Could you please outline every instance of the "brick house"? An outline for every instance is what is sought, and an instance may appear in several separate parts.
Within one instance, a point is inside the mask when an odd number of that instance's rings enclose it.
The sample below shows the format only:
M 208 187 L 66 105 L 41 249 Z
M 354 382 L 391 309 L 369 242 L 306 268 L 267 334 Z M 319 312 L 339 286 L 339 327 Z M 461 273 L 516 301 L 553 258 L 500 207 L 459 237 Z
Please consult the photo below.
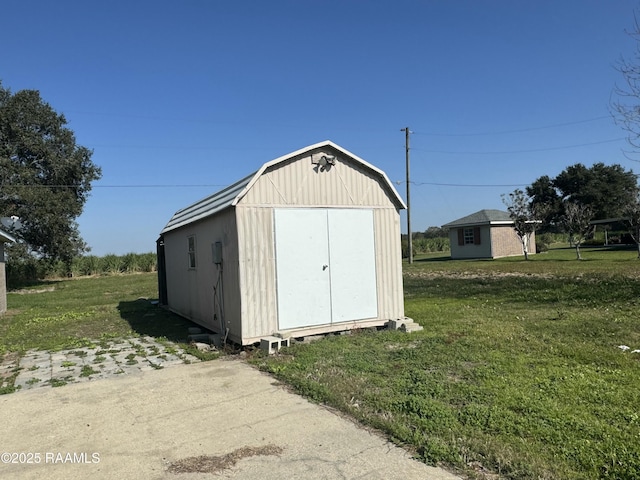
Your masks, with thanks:
M 488 210 L 484 209 L 441 226 L 449 229 L 449 235 L 451 254 L 452 259 L 479 258 L 498 258 L 502 257 L 524 255 L 522 244 L 513 227 L 513 223 L 508 212 L 497 210 Z M 531 236 L 528 251 L 530 255 L 536 253 L 535 232 Z

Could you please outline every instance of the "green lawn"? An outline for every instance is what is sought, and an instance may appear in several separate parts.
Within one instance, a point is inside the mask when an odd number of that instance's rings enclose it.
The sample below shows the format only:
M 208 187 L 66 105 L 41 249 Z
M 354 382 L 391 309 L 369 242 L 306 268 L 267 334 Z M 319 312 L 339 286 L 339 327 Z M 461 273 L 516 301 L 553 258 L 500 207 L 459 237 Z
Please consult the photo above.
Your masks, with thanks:
M 381 332 L 329 337 L 321 342 L 293 346 L 282 355 L 254 361 L 315 401 L 325 402 L 387 433 L 392 439 L 413 449 L 427 463 L 448 465 L 478 476 L 488 472 L 499 473 L 501 478 L 534 479 L 635 479 L 640 478 L 640 352 L 640 328 L 637 311 L 640 300 L 639 263 L 633 250 L 583 249 L 584 261 L 576 261 L 573 249 L 559 249 L 533 257 L 529 262 L 516 257 L 492 261 L 453 261 L 441 256 L 430 256 L 405 266 L 406 314 L 425 327 L 418 333 Z M 631 350 L 624 351 L 618 346 L 627 345 Z
M 157 299 L 157 275 L 153 272 L 140 274 L 88 277 L 77 279 L 48 281 L 29 288 L 7 293 L 8 312 L 0 318 L 0 355 L 10 352 L 22 353 L 30 349 L 59 350 L 99 344 L 103 340 L 145 335 L 163 338 L 176 342 L 186 342 L 188 329 L 193 323 L 151 304 L 150 300 Z
M 255 353 L 251 361 L 315 401 L 327 403 L 380 430 L 430 464 L 441 464 L 475 476 L 499 472 L 501 478 L 526 479 L 640 479 L 640 353 L 640 329 L 637 312 L 640 297 L 640 263 L 634 250 L 584 248 L 582 261 L 577 261 L 572 249 L 556 249 L 525 260 L 512 258 L 489 261 L 453 261 L 442 255 L 424 256 L 405 268 L 405 313 L 425 327 L 423 331 L 410 334 L 387 331 L 334 335 L 310 344 L 296 344 L 282 354 L 268 358 Z M 146 273 L 45 282 L 31 291 L 8 293 L 9 312 L 0 318 L 0 354 L 37 349 L 57 350 L 95 344 L 115 338 L 144 334 L 184 343 L 189 322 L 149 303 L 157 296 L 156 274 Z M 10 385 L 0 385 L 0 391 L 11 391 Z

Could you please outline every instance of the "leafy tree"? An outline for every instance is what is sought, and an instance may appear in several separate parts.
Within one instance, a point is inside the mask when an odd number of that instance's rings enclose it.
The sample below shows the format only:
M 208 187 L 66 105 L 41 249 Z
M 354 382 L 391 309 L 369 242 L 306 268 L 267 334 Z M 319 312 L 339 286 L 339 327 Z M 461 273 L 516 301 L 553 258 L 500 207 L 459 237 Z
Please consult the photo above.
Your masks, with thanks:
M 423 234 L 424 237 L 429 239 L 436 238 L 448 238 L 448 229 L 436 226 L 431 226 L 427 228 Z
M 91 188 L 91 182 L 101 177 L 101 169 L 91 162 L 92 151 L 77 144 L 73 133 L 66 125 L 66 119 L 41 99 L 39 92 L 34 90 L 21 90 L 14 94 L 0 84 L 0 217 L 19 216 L 21 228 L 13 232 L 22 244 L 14 252 L 22 251 L 36 258 L 51 261 L 61 261 L 70 267 L 72 258 L 87 249 L 79 234 L 76 218 L 81 214 Z
M 572 201 L 564 201 L 564 214 L 562 220 L 563 226 L 575 248 L 577 259 L 582 261 L 580 247 L 585 240 L 590 237 L 594 230 L 594 226 L 590 224 L 593 219 L 593 212 L 589 206 Z
M 581 164 L 578 164 L 568 167 L 555 178 L 554 185 L 561 193 L 563 198 L 569 198 L 573 201 L 590 207 L 595 218 L 599 219 L 620 217 L 626 204 L 633 200 L 638 193 L 637 176 L 631 171 L 625 171 L 623 167 L 617 164 L 609 166 L 597 162 L 590 169 Z
M 531 186 L 526 187 L 526 193 L 530 198 L 532 206 L 538 214 L 538 218 L 546 230 L 552 230 L 556 229 L 558 220 L 562 213 L 562 199 L 551 178 L 545 175 L 533 182 Z
M 510 216 L 514 223 L 514 229 L 522 245 L 525 260 L 528 260 L 530 240 L 532 235 L 535 231 L 538 221 L 535 216 L 535 212 L 530 197 L 524 191 L 517 189 L 507 196 L 503 195 L 502 198 L 506 206 Z
M 630 170 L 628 171 L 616 164 L 608 166 L 603 163 L 597 163 L 589 168 L 579 163 L 568 167 L 553 179 L 546 176 L 540 177 L 531 186 L 527 188 L 527 192 L 532 199 L 533 204 L 539 213 L 545 212 L 543 220 L 549 226 L 562 225 L 562 220 L 566 213 L 564 202 L 568 201 L 580 204 L 589 208 L 594 218 L 600 219 L 609 218 L 618 218 L 622 216 L 624 208 L 636 198 L 638 191 L 637 176 Z

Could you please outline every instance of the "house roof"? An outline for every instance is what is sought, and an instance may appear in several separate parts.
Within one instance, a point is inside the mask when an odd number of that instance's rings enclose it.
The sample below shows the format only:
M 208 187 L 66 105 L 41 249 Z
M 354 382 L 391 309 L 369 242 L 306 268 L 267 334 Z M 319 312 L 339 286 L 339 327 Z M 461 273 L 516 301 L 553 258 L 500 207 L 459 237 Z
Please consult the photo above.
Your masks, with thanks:
M 0 242 L 7 243 L 12 243 L 16 241 L 14 237 L 8 233 L 2 230 L 0 230 Z
M 484 209 L 448 223 L 442 226 L 447 228 L 456 227 L 474 226 L 485 225 L 509 225 L 513 223 L 509 213 L 501 210 Z
M 265 163 L 259 170 L 229 186 L 176 212 L 161 232 L 162 234 L 213 215 L 231 206 L 236 206 L 257 181 L 262 174 L 269 168 L 292 159 L 309 151 L 324 147 L 333 148 L 378 176 L 387 187 L 394 200 L 400 208 L 405 209 L 406 205 L 395 189 L 385 173 L 352 153 L 329 140 L 308 146 Z

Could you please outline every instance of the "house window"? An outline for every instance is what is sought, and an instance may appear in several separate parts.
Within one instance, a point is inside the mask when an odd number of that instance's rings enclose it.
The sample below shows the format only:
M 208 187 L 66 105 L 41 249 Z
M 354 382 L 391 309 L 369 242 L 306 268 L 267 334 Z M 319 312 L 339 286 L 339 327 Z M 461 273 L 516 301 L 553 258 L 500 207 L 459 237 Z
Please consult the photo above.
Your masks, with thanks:
M 195 236 L 189 236 L 188 239 L 188 266 L 191 270 L 196 268 L 196 255 L 195 240 Z
M 473 245 L 481 245 L 480 231 L 480 227 L 469 227 L 467 228 L 460 228 L 457 230 L 458 236 L 458 246 Z
M 465 245 L 474 244 L 474 229 L 472 228 L 465 228 L 464 231 L 464 243 Z

